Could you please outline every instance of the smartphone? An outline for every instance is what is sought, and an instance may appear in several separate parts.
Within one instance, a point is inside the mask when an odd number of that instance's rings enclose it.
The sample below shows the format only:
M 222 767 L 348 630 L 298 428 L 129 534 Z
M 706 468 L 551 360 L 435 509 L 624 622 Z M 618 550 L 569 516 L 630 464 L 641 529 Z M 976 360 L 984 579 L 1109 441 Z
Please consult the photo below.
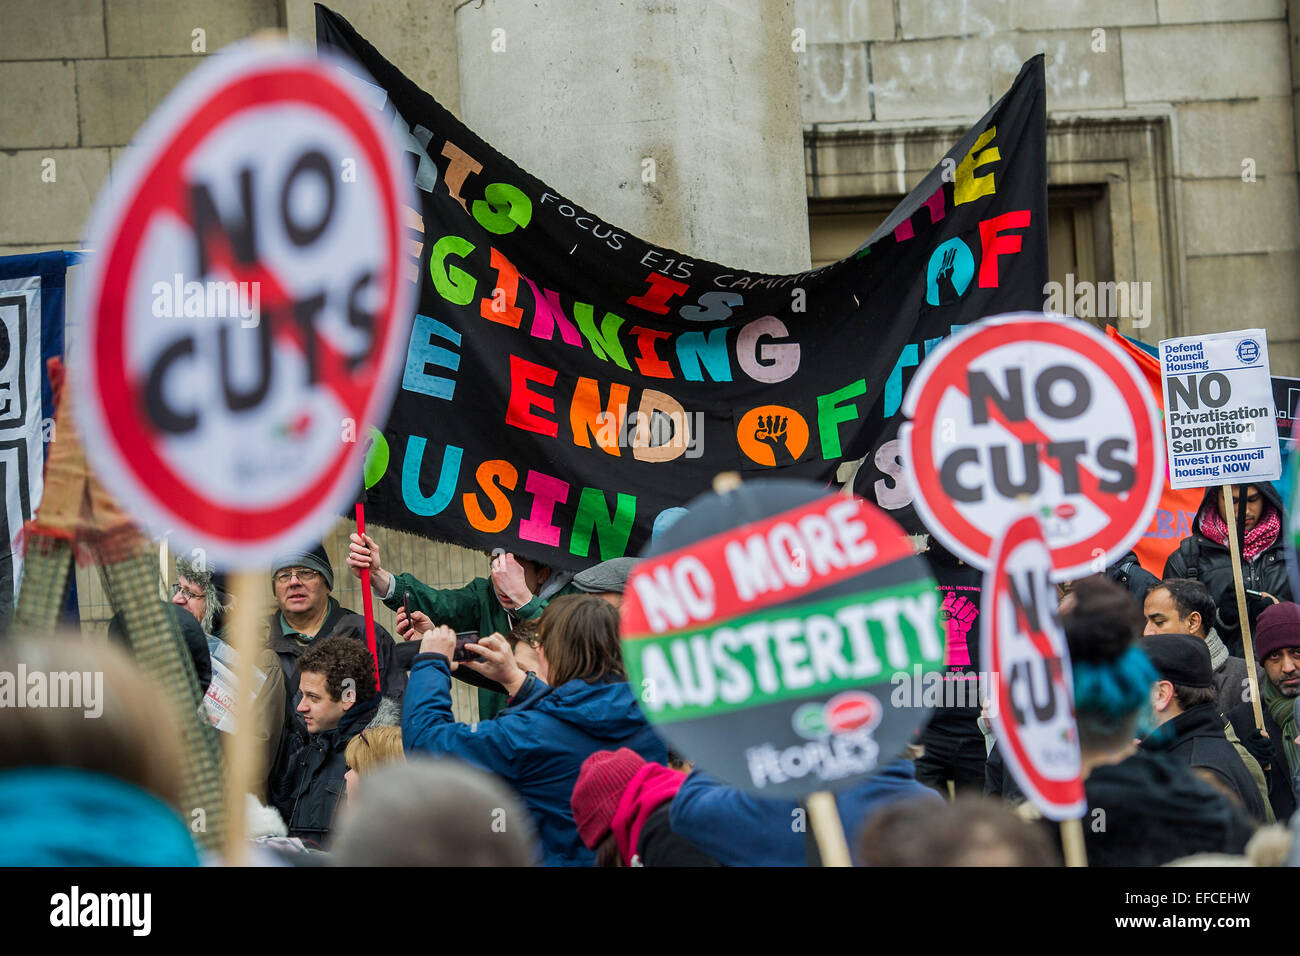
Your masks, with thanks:
M 452 660 L 458 662 L 485 662 L 485 658 L 480 655 L 467 652 L 466 645 L 472 643 L 477 643 L 480 635 L 475 630 L 456 633 L 456 645 Z
M 409 625 L 411 624 L 409 615 L 410 593 L 409 591 L 403 591 L 401 610 L 407 617 L 408 625 L 408 636 L 409 634 Z

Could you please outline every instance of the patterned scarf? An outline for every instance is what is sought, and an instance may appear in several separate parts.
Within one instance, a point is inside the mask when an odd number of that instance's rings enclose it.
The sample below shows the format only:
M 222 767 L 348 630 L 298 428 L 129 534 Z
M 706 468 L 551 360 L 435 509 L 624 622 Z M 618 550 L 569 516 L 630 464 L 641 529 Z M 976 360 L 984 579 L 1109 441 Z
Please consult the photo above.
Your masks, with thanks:
M 1256 525 L 1246 533 L 1242 551 L 1243 557 L 1247 560 L 1252 560 L 1275 543 L 1281 530 L 1280 519 L 1276 509 L 1270 504 L 1266 513 Z M 1208 508 L 1203 511 L 1199 525 L 1202 533 L 1211 540 L 1226 547 L 1228 540 L 1228 528 L 1225 520 L 1216 508 Z
M 1263 686 L 1263 706 L 1282 730 L 1282 741 L 1291 776 L 1300 773 L 1300 755 L 1295 741 L 1298 731 L 1293 698 L 1285 697 L 1266 676 L 1261 682 Z

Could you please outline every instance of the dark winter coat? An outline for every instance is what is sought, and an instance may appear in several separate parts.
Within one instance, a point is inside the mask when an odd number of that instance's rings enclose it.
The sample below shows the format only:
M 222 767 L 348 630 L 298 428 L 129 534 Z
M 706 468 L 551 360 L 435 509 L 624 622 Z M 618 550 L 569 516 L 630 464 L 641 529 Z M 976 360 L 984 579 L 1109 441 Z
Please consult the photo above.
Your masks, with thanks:
M 1242 759 L 1224 734 L 1224 720 L 1214 703 L 1205 703 L 1190 708 L 1154 730 L 1142 743 L 1143 749 L 1165 752 L 1194 770 L 1211 772 L 1224 788 L 1236 795 L 1243 810 L 1258 823 L 1266 822 L 1265 802 Z
M 1027 799 L 1011 772 L 1006 765 L 999 746 L 995 743 L 987 756 L 984 792 L 986 796 L 999 797 L 1013 804 L 1023 803 Z
M 1106 569 L 1107 576 L 1127 590 L 1140 607 L 1143 603 L 1149 591 L 1159 583 L 1160 579 L 1142 567 L 1135 552 L 1130 550 L 1118 561 Z
M 1119 763 L 1095 767 L 1084 782 L 1088 808 L 1083 823 L 1088 866 L 1159 866 L 1198 853 L 1241 854 L 1254 830 L 1248 820 L 1231 802 L 1229 798 L 1195 776 L 1188 767 L 1169 754 L 1140 750 Z
M 344 793 L 346 769 L 345 752 L 348 742 L 363 730 L 379 726 L 396 725 L 399 721 L 398 705 L 387 698 L 377 696 L 357 703 L 344 714 L 336 728 L 314 734 L 310 733 L 297 713 L 288 729 L 270 777 L 269 795 L 271 804 L 280 812 L 291 836 L 322 846 L 331 826 L 340 797 Z
M 596 855 L 581 842 L 572 813 L 571 798 L 583 761 L 594 752 L 628 747 L 650 762 L 667 763 L 667 747 L 648 725 L 626 680 L 590 684 L 577 678 L 554 688 L 531 676 L 495 719 L 470 725 L 456 722 L 452 714 L 450 664 L 442 654 L 422 653 L 415 658 L 404 702 L 402 726 L 405 751 L 455 756 L 500 776 L 516 790 L 532 814 L 547 865 L 592 866 Z
M 690 774 L 672 803 L 671 823 L 674 830 L 700 850 L 726 866 L 802 866 L 808 863 L 811 834 L 807 827 L 794 825 L 804 819 L 797 801 L 754 796 L 718 781 L 697 769 Z M 909 760 L 895 760 L 863 784 L 835 793 L 836 805 L 850 845 L 856 849 L 854 838 L 875 811 L 897 800 L 910 799 L 941 803 L 942 797 L 916 780 L 913 765 Z
M 1268 783 L 1269 799 L 1278 823 L 1285 823 L 1295 811 L 1297 804 L 1283 744 L 1283 732 L 1268 710 L 1263 708 L 1264 728 L 1268 735 L 1269 766 L 1264 768 Z M 1252 704 L 1247 702 L 1236 706 L 1226 715 L 1240 740 L 1244 742 L 1257 732 Z M 1268 679 L 1261 671 L 1260 677 L 1263 681 Z
M 382 695 L 400 702 L 406 686 L 406 670 L 418 648 L 418 642 L 395 642 L 386 629 L 375 623 L 376 652 Z M 269 618 L 269 643 L 279 660 L 284 677 L 286 712 L 286 726 L 293 723 L 299 685 L 298 660 L 309 644 L 302 644 L 295 636 L 284 634 L 281 622 L 282 616 L 278 611 Z M 364 635 L 364 618 L 355 612 L 343 607 L 331 595 L 327 615 L 312 642 L 331 635 L 339 625 L 353 625 Z
M 199 623 L 189 611 L 175 604 L 167 604 L 175 618 L 178 630 L 194 666 L 197 682 L 196 707 L 200 704 L 211 680 L 212 671 L 210 653 L 206 637 Z M 108 638 L 134 657 L 134 648 L 126 633 L 124 615 L 118 611 L 110 621 L 108 627 Z
M 1212 623 L 1229 649 L 1236 653 L 1240 653 L 1241 641 L 1235 586 L 1229 549 L 1205 536 L 1199 529 L 1202 516 L 1208 510 L 1215 509 L 1221 493 L 1221 486 L 1210 486 L 1206 492 L 1193 523 L 1193 535 L 1183 539 L 1167 560 L 1163 574 L 1163 579 L 1188 578 L 1201 580 L 1218 606 L 1218 619 Z M 1280 601 L 1294 600 L 1287 572 L 1283 548 L 1283 533 L 1275 542 L 1251 560 L 1242 559 L 1243 582 L 1246 589 L 1270 593 Z M 1277 510 L 1285 528 L 1285 520 L 1279 493 L 1272 483 L 1262 482 L 1255 485 L 1266 503 Z M 1257 599 L 1251 613 L 1256 615 L 1263 607 Z
M 642 826 L 637 844 L 636 865 L 648 867 L 719 867 L 720 863 L 702 852 L 678 834 L 671 826 L 671 800 L 660 805 L 648 814 Z

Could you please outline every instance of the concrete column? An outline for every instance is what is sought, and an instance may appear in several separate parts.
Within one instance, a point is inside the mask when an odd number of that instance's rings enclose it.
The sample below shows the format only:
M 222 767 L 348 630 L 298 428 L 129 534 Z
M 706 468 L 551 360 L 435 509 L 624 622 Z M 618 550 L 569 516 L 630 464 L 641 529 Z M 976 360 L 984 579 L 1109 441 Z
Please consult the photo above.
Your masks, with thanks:
M 456 22 L 462 118 L 491 144 L 562 193 L 604 219 L 648 241 L 696 257 L 763 272 L 788 273 L 807 269 L 810 263 L 800 100 L 793 43 L 794 18 L 791 0 L 533 0 L 468 0 L 456 4 Z
M 360 34 L 419 87 L 433 96 L 453 114 L 460 115 L 452 0 L 383 0 L 382 4 L 369 0 L 325 0 L 326 5 L 347 19 Z M 284 20 L 288 34 L 294 39 L 314 47 L 316 42 L 314 0 L 281 0 L 284 7 Z

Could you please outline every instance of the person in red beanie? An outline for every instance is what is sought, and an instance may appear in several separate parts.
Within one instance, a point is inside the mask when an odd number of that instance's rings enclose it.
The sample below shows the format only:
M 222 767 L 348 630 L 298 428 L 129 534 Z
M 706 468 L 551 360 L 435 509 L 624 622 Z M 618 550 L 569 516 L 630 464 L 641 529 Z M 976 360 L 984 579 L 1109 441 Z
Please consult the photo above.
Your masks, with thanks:
M 1300 696 L 1300 606 L 1293 602 L 1280 602 L 1269 607 L 1260 614 L 1255 628 L 1254 641 L 1256 656 L 1262 670 L 1260 684 L 1264 726 L 1263 735 L 1255 727 L 1251 702 L 1240 704 L 1227 715 L 1240 739 L 1264 767 L 1269 783 L 1269 798 L 1278 822 L 1286 821 L 1296 809 L 1295 781 L 1300 774 L 1300 758 L 1296 741 L 1298 731 L 1295 705 Z
M 583 763 L 570 801 L 580 837 L 586 846 L 597 853 L 596 866 L 720 866 L 718 862 L 702 853 L 672 830 L 669 820 L 671 802 L 686 777 L 680 772 L 646 760 L 630 749 L 594 751 Z

